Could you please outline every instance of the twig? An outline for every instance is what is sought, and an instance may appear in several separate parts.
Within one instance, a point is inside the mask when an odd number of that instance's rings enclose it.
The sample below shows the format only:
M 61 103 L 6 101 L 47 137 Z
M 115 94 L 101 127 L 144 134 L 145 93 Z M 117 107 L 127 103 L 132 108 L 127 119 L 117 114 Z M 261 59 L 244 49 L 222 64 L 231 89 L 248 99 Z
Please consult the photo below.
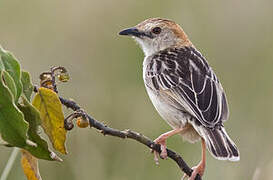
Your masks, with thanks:
M 6 180 L 11 170 L 17 156 L 19 151 L 19 148 L 13 148 L 13 151 L 12 151 L 7 163 L 1 175 L 0 180 Z
M 161 153 L 161 149 L 159 144 L 155 144 L 152 140 L 141 134 L 140 133 L 129 130 L 119 131 L 121 130 L 114 129 L 105 125 L 102 123 L 96 120 L 92 117 L 90 115 L 86 114 L 89 121 L 90 127 L 93 127 L 99 130 L 100 130 L 101 133 L 105 135 L 109 135 L 125 139 L 126 138 L 133 139 L 143 144 L 159 153 Z M 175 161 L 179 167 L 183 172 L 189 176 L 191 176 L 191 175 L 193 171 L 186 163 L 180 155 L 173 151 L 169 149 L 167 149 L 167 153 L 168 157 Z M 68 108 L 70 108 L 75 111 L 77 111 L 81 109 L 81 107 L 74 102 L 75 101 L 65 99 L 61 97 L 59 97 L 62 104 Z M 201 176 L 198 174 L 195 179 L 196 180 L 201 180 Z

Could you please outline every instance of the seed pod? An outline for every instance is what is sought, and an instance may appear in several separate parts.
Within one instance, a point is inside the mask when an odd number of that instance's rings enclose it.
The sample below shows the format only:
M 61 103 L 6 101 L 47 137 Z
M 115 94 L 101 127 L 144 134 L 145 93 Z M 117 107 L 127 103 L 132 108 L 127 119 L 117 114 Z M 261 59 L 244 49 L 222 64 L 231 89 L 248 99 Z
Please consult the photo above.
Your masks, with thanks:
M 78 127 L 80 128 L 84 128 L 88 127 L 89 123 L 87 120 L 82 118 L 83 117 L 78 117 L 77 119 L 77 123 L 76 121 Z

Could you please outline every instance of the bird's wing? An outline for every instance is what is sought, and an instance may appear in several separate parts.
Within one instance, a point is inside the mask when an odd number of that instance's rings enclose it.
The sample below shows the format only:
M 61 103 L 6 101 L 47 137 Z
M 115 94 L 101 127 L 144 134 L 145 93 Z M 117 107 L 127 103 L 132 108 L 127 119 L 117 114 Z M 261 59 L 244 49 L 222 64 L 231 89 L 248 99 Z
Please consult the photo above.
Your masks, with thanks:
M 204 57 L 196 50 L 192 47 L 185 47 L 181 48 L 171 48 L 166 50 L 160 51 L 160 53 L 154 55 L 148 60 L 148 64 L 146 64 L 145 81 L 147 87 L 159 92 L 160 93 L 168 96 L 179 105 L 181 105 L 175 108 L 181 108 L 181 110 L 186 111 L 196 118 L 200 124 L 212 128 L 223 121 L 227 120 L 228 116 L 228 107 L 224 91 L 214 72 L 207 63 Z

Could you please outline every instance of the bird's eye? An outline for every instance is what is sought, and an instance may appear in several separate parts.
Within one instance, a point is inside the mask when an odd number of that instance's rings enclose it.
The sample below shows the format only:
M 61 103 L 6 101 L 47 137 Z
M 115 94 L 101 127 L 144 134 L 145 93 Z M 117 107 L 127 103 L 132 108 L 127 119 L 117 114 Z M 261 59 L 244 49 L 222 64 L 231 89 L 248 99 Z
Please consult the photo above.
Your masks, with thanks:
M 160 27 L 156 27 L 152 29 L 152 32 L 155 34 L 160 34 L 161 32 L 161 28 Z

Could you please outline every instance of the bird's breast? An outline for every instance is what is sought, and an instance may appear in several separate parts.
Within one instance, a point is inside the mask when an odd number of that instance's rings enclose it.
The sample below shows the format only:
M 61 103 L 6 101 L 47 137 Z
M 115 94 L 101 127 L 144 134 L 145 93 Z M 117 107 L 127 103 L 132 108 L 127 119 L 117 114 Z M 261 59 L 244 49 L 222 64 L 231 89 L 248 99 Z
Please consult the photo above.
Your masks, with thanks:
M 184 139 L 192 143 L 193 143 L 199 140 L 200 138 L 199 134 L 196 131 L 191 124 L 192 119 L 193 117 L 186 112 L 180 109 L 178 109 L 169 101 L 168 97 L 164 96 L 163 96 L 158 92 L 152 90 L 148 87 L 146 85 L 146 89 L 149 96 L 155 108 L 163 119 L 174 129 L 181 128 L 185 128 L 185 131 L 182 131 L 180 134 Z
M 156 89 L 149 87 L 151 86 L 149 80 L 149 78 L 147 78 L 147 66 L 149 59 L 145 59 L 143 63 L 143 76 L 145 87 L 151 101 L 155 108 L 163 119 L 174 129 L 183 127 L 187 127 L 187 130 L 183 131 L 183 133 L 181 133 L 182 137 L 190 142 L 195 142 L 200 139 L 200 137 L 193 127 L 191 125 L 189 122 L 193 117 L 186 112 L 186 111 L 181 108 L 178 108 L 174 103 L 172 99 L 165 93 L 163 93 L 159 90 L 154 90 Z
M 150 78 L 147 77 L 147 66 L 149 62 L 149 58 L 145 58 L 143 64 L 143 77 L 146 90 L 154 106 L 163 119 L 168 122 L 168 124 L 175 128 L 183 127 L 187 122 L 187 113 L 184 113 L 180 110 L 176 108 L 172 105 L 174 103 L 168 98 L 171 98 L 163 94 L 159 91 L 154 89 L 155 88 L 151 88 Z

